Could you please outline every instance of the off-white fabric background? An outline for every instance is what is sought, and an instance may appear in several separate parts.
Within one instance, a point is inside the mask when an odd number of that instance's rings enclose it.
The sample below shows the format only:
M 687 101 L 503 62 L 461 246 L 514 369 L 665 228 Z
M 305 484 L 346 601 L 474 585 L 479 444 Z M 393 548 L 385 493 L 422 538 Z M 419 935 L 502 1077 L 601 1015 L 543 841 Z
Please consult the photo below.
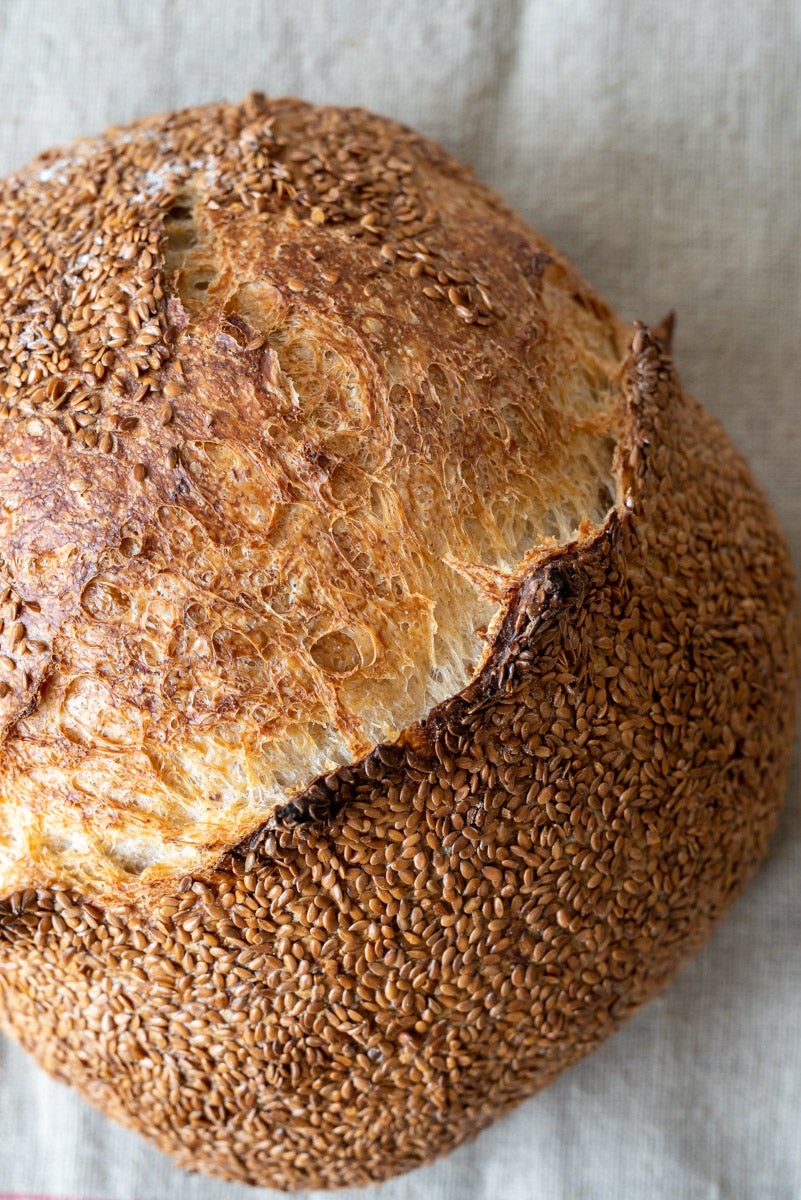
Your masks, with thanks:
M 626 317 L 656 321 L 672 306 L 678 311 L 677 358 L 686 383 L 721 418 L 774 503 L 801 563 L 801 112 L 801 6 L 791 0 L 458 0 L 103 0 L 0 0 L 0 174 L 12 169 L 46 146 L 157 110 L 241 95 L 254 88 L 330 102 L 363 104 L 417 126 L 466 159 L 569 256 Z M 796 764 L 786 814 L 767 864 L 710 943 L 670 988 L 591 1058 L 448 1160 L 377 1189 L 344 1194 L 395 1200 L 796 1200 L 801 1196 L 801 782 Z M 0 1043 L 0 1192 L 136 1200 L 238 1200 L 273 1195 L 182 1174 L 133 1135 L 112 1127 L 66 1088 L 48 1081 L 16 1047 Z

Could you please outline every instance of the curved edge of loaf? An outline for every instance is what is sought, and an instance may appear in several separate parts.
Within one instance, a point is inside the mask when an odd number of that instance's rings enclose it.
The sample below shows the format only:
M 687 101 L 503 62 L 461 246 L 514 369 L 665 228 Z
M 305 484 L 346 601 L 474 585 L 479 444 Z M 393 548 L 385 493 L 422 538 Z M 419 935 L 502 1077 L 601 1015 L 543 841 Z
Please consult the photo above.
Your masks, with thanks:
M 372 1183 L 429 1161 L 465 1140 L 598 1044 L 698 948 L 763 856 L 779 810 L 794 726 L 798 646 L 797 601 L 785 544 L 766 503 L 715 421 L 681 391 L 667 353 L 645 328 L 637 330 L 626 371 L 628 433 L 619 446 L 620 509 L 597 538 L 561 550 L 522 583 L 480 677 L 402 738 L 316 784 L 298 804 L 150 910 L 110 909 L 59 889 L 19 893 L 0 904 L 0 1022 L 54 1075 L 67 1080 L 108 1114 L 143 1133 L 184 1167 L 284 1190 Z

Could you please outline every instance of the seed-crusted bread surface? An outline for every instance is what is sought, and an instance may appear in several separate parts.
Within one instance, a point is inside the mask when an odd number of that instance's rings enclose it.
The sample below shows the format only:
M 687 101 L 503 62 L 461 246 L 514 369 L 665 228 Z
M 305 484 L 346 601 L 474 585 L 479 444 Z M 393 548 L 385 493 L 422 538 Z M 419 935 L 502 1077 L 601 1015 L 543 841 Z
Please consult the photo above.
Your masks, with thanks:
M 268 824 L 210 869 L 188 875 L 172 893 L 131 907 L 101 902 L 67 888 L 25 889 L 0 902 L 0 1020 L 45 1067 L 187 1166 L 230 1179 L 289 1190 L 362 1185 L 408 1170 L 452 1149 L 588 1052 L 665 983 L 708 934 L 764 856 L 782 796 L 794 724 L 798 634 L 787 552 L 770 513 L 719 427 L 680 391 L 669 359 L 652 338 L 640 332 L 624 379 L 629 424 L 617 462 L 627 502 L 599 536 L 553 555 L 521 583 L 481 674 L 462 694 L 438 706 L 403 745 L 380 747 L 360 764 L 330 774 L 272 828 Z
M 7 369 L 0 432 L 0 549 L 4 582 L 0 825 L 5 843 L 0 906 L 0 1022 L 51 1072 L 193 1170 L 284 1190 L 374 1183 L 446 1153 L 592 1049 L 668 980 L 706 937 L 763 857 L 781 802 L 795 721 L 799 633 L 797 599 L 786 544 L 750 473 L 717 424 L 682 390 L 669 354 L 670 328 L 626 330 L 569 266 L 436 146 L 378 117 L 259 98 L 155 119 L 46 156 L 0 187 L 0 346 Z
M 215 106 L 148 121 L 45 155 L 0 187 L 0 355 L 5 381 L 0 439 L 0 580 L 3 626 L 0 636 L 0 879 L 7 890 L 57 878 L 95 889 L 137 889 L 209 862 L 314 779 L 396 737 L 473 677 L 515 583 L 543 554 L 601 522 L 615 501 L 612 462 L 620 400 L 621 325 L 580 279 L 465 169 L 418 135 L 369 114 L 253 97 L 242 106 Z

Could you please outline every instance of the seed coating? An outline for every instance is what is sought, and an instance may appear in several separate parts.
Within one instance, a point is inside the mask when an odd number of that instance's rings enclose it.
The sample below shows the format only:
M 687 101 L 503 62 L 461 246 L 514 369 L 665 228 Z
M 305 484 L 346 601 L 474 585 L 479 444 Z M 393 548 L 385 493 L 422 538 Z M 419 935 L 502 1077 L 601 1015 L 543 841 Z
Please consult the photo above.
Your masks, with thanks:
M 147 122 L 76 149 L 77 165 L 53 152 L 0 190 L 0 355 L 6 438 L 21 430 L 41 471 L 55 453 L 79 504 L 87 478 L 126 498 L 94 572 L 75 586 L 63 627 L 112 631 L 102 643 L 85 640 L 94 693 L 77 673 L 62 701 L 60 736 L 84 762 L 89 735 L 78 719 L 93 702 L 104 764 L 141 754 L 141 729 L 156 709 L 116 699 L 99 704 L 117 652 L 134 682 L 153 677 L 178 698 L 171 720 L 210 743 L 234 704 L 264 695 L 257 625 L 240 628 L 243 579 L 255 597 L 252 561 L 198 518 L 211 463 L 227 484 L 253 469 L 246 439 L 235 440 L 245 408 L 263 402 L 267 442 L 278 416 L 299 431 L 283 487 L 235 517 L 252 527 L 254 546 L 270 531 L 291 544 L 298 506 L 317 490 L 333 506 L 327 532 L 351 588 L 370 564 L 356 561 L 349 539 L 354 510 L 368 509 L 376 539 L 393 508 L 376 487 L 361 393 L 348 377 L 353 426 L 329 431 L 326 397 L 274 383 L 315 376 L 324 354 L 339 354 L 336 326 L 303 376 L 309 342 L 286 348 L 307 306 L 347 305 L 353 338 L 392 375 L 389 413 L 412 445 L 424 409 L 458 410 L 453 378 L 491 378 L 526 363 L 524 384 L 494 435 L 512 464 L 537 375 L 556 370 L 548 354 L 561 320 L 593 343 L 575 369 L 615 359 L 589 418 L 614 445 L 616 490 L 568 541 L 555 532 L 510 582 L 503 564 L 453 561 L 490 598 L 495 615 L 466 683 L 395 737 L 330 765 L 232 846 L 200 863 L 194 849 L 184 864 L 143 882 L 134 862 L 81 887 L 27 863 L 0 897 L 2 1025 L 20 1037 L 46 1067 L 182 1162 L 222 1177 L 288 1189 L 373 1183 L 443 1154 L 552 1079 L 661 987 L 704 939 L 763 856 L 779 807 L 794 723 L 798 627 L 784 541 L 745 467 L 714 422 L 680 390 L 666 330 L 638 327 L 622 346 L 619 323 L 573 272 L 437 146 L 369 115 L 255 98 Z M 66 652 L 47 623 L 64 562 L 37 543 L 39 600 L 23 572 L 0 579 L 0 700 L 5 754 L 26 752 L 55 658 Z M 272 274 L 240 280 L 226 298 L 197 228 L 192 162 L 216 164 L 202 216 L 219 229 L 261 229 L 265 245 L 283 247 Z M 321 693 L 340 714 L 348 680 L 375 649 L 363 630 L 336 626 L 314 630 Z M 409 311 L 432 340 L 414 396 L 404 380 L 400 349 L 417 335 Z M 157 581 L 135 622 L 124 581 L 139 578 L 158 553 Z M 433 184 L 467 198 L 458 237 L 434 203 Z M 328 476 L 323 456 L 306 452 L 312 429 L 353 453 Z M 290 606 L 266 569 L 257 584 L 277 626 Z M 57 230 L 87 230 L 72 260 L 49 257 Z M 412 605 L 399 576 L 374 583 L 381 604 Z M 213 390 L 192 339 L 207 336 L 224 384 Z M 274 304 L 282 319 L 259 337 L 246 326 L 257 304 Z M 41 315 L 41 339 L 7 316 L 14 298 Z M 146 748 L 167 780 L 172 726 Z M 51 215 L 50 240 L 28 223 L 35 202 Z M 61 308 L 53 306 L 53 282 L 80 279 Z M 519 334 L 517 307 L 531 306 L 531 338 Z M 102 235 L 97 278 L 82 259 Z M 278 720 L 277 705 L 259 710 L 258 730 Z M 212 597 L 224 597 L 228 623 L 215 622 Z M 120 179 L 117 203 L 100 185 Z

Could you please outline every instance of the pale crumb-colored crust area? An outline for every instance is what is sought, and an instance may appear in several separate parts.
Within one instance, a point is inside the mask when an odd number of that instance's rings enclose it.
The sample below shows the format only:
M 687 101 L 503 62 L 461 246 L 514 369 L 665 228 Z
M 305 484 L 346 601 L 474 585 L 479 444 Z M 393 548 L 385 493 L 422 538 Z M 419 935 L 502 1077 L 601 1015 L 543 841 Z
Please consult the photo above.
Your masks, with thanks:
M 1 1019 L 43 1066 L 189 1167 L 249 1183 L 292 1190 L 371 1183 L 429 1161 L 472 1135 L 591 1049 L 666 982 L 703 940 L 762 858 L 780 805 L 794 726 L 799 617 L 786 546 L 763 499 L 721 430 L 681 389 L 660 341 L 639 330 L 624 374 L 625 416 L 616 462 L 621 504 L 603 532 L 556 551 L 519 581 L 478 678 L 392 745 L 332 774 L 212 868 L 192 874 L 158 904 L 108 905 L 66 889 L 27 889 L 0 905 Z
M 622 325 L 569 267 L 445 152 L 404 128 L 357 110 L 333 110 L 255 96 L 241 106 L 220 105 L 153 119 L 50 153 L 0 186 L 0 357 L 5 381 L 0 410 L 0 879 L 3 892 L 57 881 L 109 897 L 160 887 L 213 861 L 313 781 L 396 737 L 476 676 L 520 581 L 555 548 L 597 530 L 619 497 L 611 468 L 621 411 Z

